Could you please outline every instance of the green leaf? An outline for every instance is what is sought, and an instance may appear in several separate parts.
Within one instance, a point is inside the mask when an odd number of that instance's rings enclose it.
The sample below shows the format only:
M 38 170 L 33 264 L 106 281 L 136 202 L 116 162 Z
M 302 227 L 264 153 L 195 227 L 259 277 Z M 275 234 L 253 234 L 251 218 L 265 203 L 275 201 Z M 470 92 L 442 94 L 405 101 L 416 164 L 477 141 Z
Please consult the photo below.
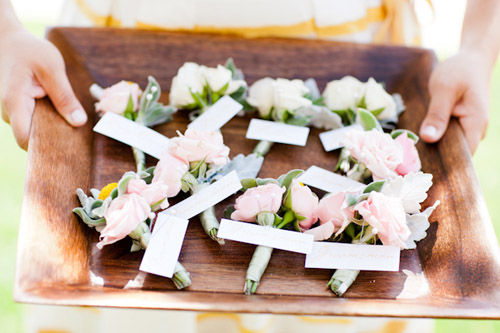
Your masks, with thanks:
M 207 103 L 205 102 L 203 98 L 198 92 L 193 92 L 190 88 L 190 93 L 193 98 L 195 101 L 197 108 L 204 109 L 208 107 Z
M 271 178 L 256 178 L 257 186 L 265 185 L 269 183 L 271 183 L 279 185 L 277 181 L 275 179 Z
M 79 207 L 73 209 L 73 212 L 78 216 L 79 216 L 82 221 L 90 227 L 94 227 L 104 225 L 106 224 L 105 218 L 93 219 L 85 212 L 83 208 Z
M 378 131 L 382 131 L 382 129 L 378 121 L 372 113 L 364 109 L 360 108 L 357 109 L 358 119 L 359 123 L 361 124 L 365 131 L 369 131 L 373 129 L 377 129 Z
M 243 80 L 244 78 L 244 76 L 242 70 L 236 67 L 234 60 L 231 58 L 229 58 L 226 60 L 225 67 L 231 71 L 233 80 Z
M 274 226 L 276 226 L 280 224 L 283 220 L 284 219 L 277 214 L 274 214 L 275 216 Z
M 118 188 L 117 188 L 113 189 L 113 190 L 110 195 L 111 198 L 114 199 L 118 197 Z
M 279 185 L 281 186 L 285 186 L 288 191 L 288 189 L 293 179 L 298 177 L 298 176 L 304 172 L 303 170 L 299 169 L 295 169 L 290 171 L 286 174 L 281 175 L 277 180 Z
M 346 197 L 347 202 L 349 207 L 351 207 L 355 205 L 358 201 L 358 199 L 355 195 L 351 194 L 347 194 Z
M 386 181 L 384 180 L 380 180 L 382 181 L 376 181 L 371 183 L 366 186 L 363 192 L 364 193 L 369 193 L 373 191 L 378 192 L 380 192 L 382 189 Z
M 140 178 L 144 180 L 147 184 L 149 184 L 151 183 L 154 176 L 154 172 L 156 168 L 156 166 L 152 166 L 152 167 L 146 169 L 139 174 Z
M 243 105 L 245 93 L 246 91 L 246 87 L 242 86 L 241 86 L 234 92 L 229 95 L 229 96 Z
M 136 178 L 138 176 L 133 172 L 128 172 L 124 174 L 120 180 L 117 187 L 118 191 L 118 196 L 125 194 L 127 190 L 128 182 L 131 180 Z
M 383 107 L 378 109 L 372 110 L 369 111 L 376 117 L 378 116 L 384 111 L 385 107 Z
M 411 139 L 416 143 L 414 144 L 418 143 L 419 139 L 419 137 L 414 133 L 408 130 L 404 129 L 398 129 L 394 130 L 390 133 L 393 139 L 395 139 L 400 135 L 404 133 L 406 133 L 407 137 Z
M 353 239 L 355 238 L 356 230 L 355 230 L 356 228 L 354 224 L 352 223 L 351 223 L 345 228 L 344 233 L 346 234 Z
M 231 214 L 235 211 L 237 210 L 235 209 L 234 205 L 230 205 L 228 206 L 227 206 L 223 213 L 224 218 L 229 219 L 231 219 Z
M 257 180 L 254 178 L 247 178 L 240 180 L 240 181 L 242 185 L 243 189 L 245 189 L 245 190 L 250 188 L 257 187 Z
M 286 123 L 287 124 L 298 126 L 305 126 L 310 123 L 311 116 L 297 116 L 293 115 L 293 116 L 287 118 Z
M 365 97 L 364 95 L 363 97 L 360 101 L 358 105 L 359 109 L 360 108 L 366 109 L 367 107 Z
M 294 213 L 296 220 L 301 221 L 306 219 L 307 218 L 296 213 Z

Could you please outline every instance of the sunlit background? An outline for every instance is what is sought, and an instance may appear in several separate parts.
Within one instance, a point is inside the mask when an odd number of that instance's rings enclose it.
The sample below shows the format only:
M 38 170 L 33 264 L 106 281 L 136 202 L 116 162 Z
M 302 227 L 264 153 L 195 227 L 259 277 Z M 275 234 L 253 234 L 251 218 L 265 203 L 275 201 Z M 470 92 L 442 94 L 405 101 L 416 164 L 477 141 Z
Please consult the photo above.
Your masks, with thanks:
M 2 271 L 0 275 L 0 332 L 22 332 L 22 316 L 23 306 L 12 302 L 12 290 L 14 274 L 16 246 L 24 180 L 26 153 L 17 147 L 10 128 L 7 124 L 0 122 L 0 143 L 2 158 L 0 165 L 0 211 L 2 215 L 0 222 L 0 267 Z M 493 222 L 498 236 L 500 233 L 500 195 L 496 188 L 500 183 L 498 143 L 500 143 L 500 99 L 498 95 L 500 91 L 500 65 L 496 65 L 492 81 L 491 107 L 492 114 L 487 138 L 483 142 L 474 156 L 474 162 Z M 424 34 L 423 39 L 424 46 L 435 50 L 439 58 L 443 59 L 455 53 L 459 47 L 461 23 L 465 6 L 465 0 L 434 0 L 434 13 L 425 4 L 418 7 Z M 42 37 L 46 26 L 56 24 L 63 0 L 14 0 L 13 4 L 19 17 L 28 30 Z M 500 322 L 494 321 L 438 320 L 436 326 L 436 332 L 500 332 Z M 0 50 L 1 53 L 9 50 Z

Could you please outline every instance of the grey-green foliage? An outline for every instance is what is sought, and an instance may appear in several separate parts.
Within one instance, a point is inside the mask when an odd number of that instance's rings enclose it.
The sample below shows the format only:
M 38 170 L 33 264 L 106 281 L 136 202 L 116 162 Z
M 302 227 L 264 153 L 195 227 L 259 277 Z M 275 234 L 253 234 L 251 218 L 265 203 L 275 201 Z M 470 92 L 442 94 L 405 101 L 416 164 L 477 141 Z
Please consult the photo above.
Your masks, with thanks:
M 158 101 L 161 94 L 161 88 L 157 81 L 152 76 L 148 76 L 148 84 L 141 97 L 139 104 L 139 108 L 136 120 L 135 121 L 146 126 L 151 127 L 165 122 L 171 120 L 172 114 L 177 111 L 174 107 L 164 105 Z

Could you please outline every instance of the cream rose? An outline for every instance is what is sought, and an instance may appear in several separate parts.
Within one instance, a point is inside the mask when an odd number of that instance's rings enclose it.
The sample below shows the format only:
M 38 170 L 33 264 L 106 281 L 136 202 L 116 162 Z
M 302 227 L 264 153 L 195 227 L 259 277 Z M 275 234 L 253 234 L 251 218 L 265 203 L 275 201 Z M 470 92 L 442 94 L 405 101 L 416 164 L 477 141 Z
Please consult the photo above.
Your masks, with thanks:
M 326 106 L 332 110 L 339 110 L 356 109 L 365 93 L 365 88 L 364 83 L 351 76 L 346 76 L 339 80 L 330 81 L 327 85 L 322 95 Z
M 179 108 L 195 103 L 195 101 L 191 95 L 191 91 L 193 92 L 202 93 L 205 83 L 205 79 L 203 75 L 204 69 L 196 63 L 188 62 L 179 68 L 177 75 L 173 78 L 170 93 L 170 104 Z
M 201 131 L 187 128 L 185 134 L 171 139 L 169 145 L 169 151 L 171 155 L 180 159 L 187 163 L 205 160 L 206 163 L 217 165 L 224 165 L 228 162 L 229 148 L 224 145 L 222 135 L 218 132 Z

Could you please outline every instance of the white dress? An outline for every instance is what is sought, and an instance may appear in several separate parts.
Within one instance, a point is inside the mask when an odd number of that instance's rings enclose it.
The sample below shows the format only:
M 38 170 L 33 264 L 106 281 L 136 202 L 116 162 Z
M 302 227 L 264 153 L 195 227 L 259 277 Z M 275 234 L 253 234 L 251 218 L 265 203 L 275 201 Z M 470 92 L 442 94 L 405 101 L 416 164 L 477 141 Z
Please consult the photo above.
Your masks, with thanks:
M 193 0 L 67 0 L 61 14 L 60 25 L 68 26 L 134 27 L 138 28 L 238 34 L 249 38 L 267 36 L 315 38 L 361 42 L 393 43 L 408 45 L 420 44 L 420 33 L 412 1 L 406 0 Z M 62 333 L 159 332 L 207 333 L 218 332 L 264 333 L 305 332 L 323 333 L 329 332 L 433 332 L 433 320 L 414 320 L 379 318 L 272 315 L 268 314 L 205 313 L 199 312 L 78 307 L 38 306 L 30 305 L 25 308 L 25 331 L 29 333 L 42 332 Z

